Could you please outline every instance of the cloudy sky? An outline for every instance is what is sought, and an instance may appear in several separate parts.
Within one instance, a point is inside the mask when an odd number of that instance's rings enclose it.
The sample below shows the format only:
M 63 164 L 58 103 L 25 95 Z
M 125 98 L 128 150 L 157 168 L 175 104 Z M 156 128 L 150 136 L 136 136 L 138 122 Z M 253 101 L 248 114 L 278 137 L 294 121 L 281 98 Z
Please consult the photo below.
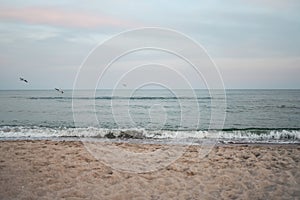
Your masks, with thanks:
M 204 0 L 187 1 L 165 0 L 156 1 L 144 0 L 132 1 L 128 0 L 88 1 L 79 0 L 67 1 L 63 0 L 43 1 L 33 0 L 23 1 L 14 0 L 10 1 L 0 1 L 0 77 L 1 81 L 0 89 L 52 89 L 53 87 L 72 88 L 77 71 L 79 67 L 87 56 L 97 45 L 123 31 L 141 27 L 162 27 L 176 30 L 185 34 L 194 39 L 204 47 L 219 68 L 226 88 L 300 88 L 300 1 L 296 0 Z M 30 85 L 24 84 L 17 79 L 22 76 L 30 80 Z M 140 55 L 135 57 L 131 55 L 129 60 L 134 61 L 144 57 Z M 198 88 L 197 83 L 192 81 L 193 87 Z M 155 58 L 167 59 L 160 55 Z M 108 88 L 113 86 L 108 84 L 104 87 Z

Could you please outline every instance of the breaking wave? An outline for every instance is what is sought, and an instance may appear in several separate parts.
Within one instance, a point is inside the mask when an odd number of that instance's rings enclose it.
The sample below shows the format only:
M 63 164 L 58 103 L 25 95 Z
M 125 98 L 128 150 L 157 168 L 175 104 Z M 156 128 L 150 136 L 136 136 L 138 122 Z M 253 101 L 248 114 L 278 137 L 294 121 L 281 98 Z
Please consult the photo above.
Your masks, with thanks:
M 195 131 L 182 131 L 160 130 L 130 129 L 106 129 L 90 127 L 88 128 L 70 128 L 62 127 L 56 128 L 40 127 L 10 126 L 2 126 L 0 129 L 0 139 L 15 138 L 21 139 L 28 138 L 26 139 L 45 138 L 62 138 L 66 137 L 89 138 L 125 139 L 175 139 L 216 139 L 219 141 L 224 141 L 229 142 L 233 141 L 252 142 L 265 142 L 282 143 L 280 142 L 289 143 L 300 143 L 300 130 L 283 130 L 278 129 L 274 130 L 268 129 L 242 129 L 244 130 L 231 129 L 216 131 L 211 130 Z

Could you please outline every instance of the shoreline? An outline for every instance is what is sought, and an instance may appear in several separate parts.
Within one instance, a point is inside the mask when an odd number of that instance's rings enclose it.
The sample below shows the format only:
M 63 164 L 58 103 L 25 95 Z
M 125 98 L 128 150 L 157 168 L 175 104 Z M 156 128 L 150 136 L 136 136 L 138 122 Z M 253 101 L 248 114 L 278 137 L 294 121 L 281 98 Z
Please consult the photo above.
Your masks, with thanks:
M 87 198 L 98 199 L 130 199 L 134 198 L 151 199 L 216 199 L 224 198 L 257 199 L 291 199 L 300 197 L 300 145 L 217 145 L 213 147 L 209 154 L 202 158 L 198 157 L 202 146 L 189 145 L 183 155 L 165 167 L 158 170 L 142 173 L 133 173 L 118 170 L 98 160 L 89 153 L 81 141 L 20 140 L 18 141 L 0 141 L 0 199 L 17 199 L 21 198 L 38 199 L 68 198 L 73 199 Z M 113 143 L 99 143 L 105 150 L 117 146 L 128 151 L 142 153 L 152 152 L 165 145 L 151 144 Z M 125 157 L 121 157 L 125 163 L 131 163 Z M 149 161 L 145 156 L 145 163 Z
M 255 145 L 253 146 L 260 145 L 293 145 L 298 146 L 300 145 L 300 141 L 296 140 L 292 141 L 286 140 L 260 141 L 262 140 L 255 141 L 235 140 L 213 139 L 172 139 L 166 138 L 162 139 L 146 138 L 142 139 L 122 138 L 117 138 L 113 139 L 109 138 L 91 137 L 79 137 L 75 136 L 73 137 L 25 137 L 27 138 L 21 137 L 0 137 L 0 142 L 7 141 L 51 141 L 66 142 L 99 142 L 106 143 L 104 142 L 113 143 L 148 144 L 168 145 L 172 145 L 195 146 L 199 146 L 203 145 L 203 143 L 212 141 L 211 142 L 215 143 L 214 146 L 243 145 Z

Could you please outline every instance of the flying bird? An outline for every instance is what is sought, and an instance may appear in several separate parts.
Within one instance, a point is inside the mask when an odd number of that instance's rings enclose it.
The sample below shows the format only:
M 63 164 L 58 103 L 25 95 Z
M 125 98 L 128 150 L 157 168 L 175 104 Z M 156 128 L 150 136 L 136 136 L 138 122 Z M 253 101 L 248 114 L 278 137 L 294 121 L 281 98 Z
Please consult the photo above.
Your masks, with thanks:
M 20 81 L 23 81 L 27 83 L 29 82 L 25 79 L 21 77 L 20 76 Z
M 121 84 L 124 86 L 122 87 L 127 87 L 127 84 L 125 83 Z
M 63 95 L 64 91 L 63 90 L 56 88 L 55 89 L 55 90 L 62 93 Z

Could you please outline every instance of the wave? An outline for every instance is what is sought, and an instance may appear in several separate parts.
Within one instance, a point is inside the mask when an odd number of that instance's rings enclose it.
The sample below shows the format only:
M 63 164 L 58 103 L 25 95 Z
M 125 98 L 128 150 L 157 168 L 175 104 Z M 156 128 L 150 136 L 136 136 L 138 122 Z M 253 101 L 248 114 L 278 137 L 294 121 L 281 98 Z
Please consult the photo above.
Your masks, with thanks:
M 206 100 L 213 99 L 210 97 L 196 97 L 198 98 L 192 97 L 164 97 L 160 96 L 154 97 L 131 97 L 113 96 L 103 96 L 101 97 L 28 97 L 27 99 L 35 100 L 39 100 L 39 99 L 43 100 L 60 99 L 64 99 L 69 100 L 69 99 L 88 100 L 92 100 L 94 99 L 99 100 L 103 99 L 104 100 L 111 100 L 115 99 L 126 100 L 170 100 L 185 99 L 189 100 L 198 99 Z
M 300 107 L 295 105 L 280 105 L 276 107 L 279 108 L 284 109 L 282 108 L 287 109 L 300 109 Z
M 4 139 L 7 138 L 54 138 L 60 137 L 97 138 L 103 138 L 114 139 L 118 138 L 123 139 L 216 139 L 220 141 L 237 141 L 260 142 L 281 142 L 300 143 L 300 130 L 279 130 L 265 129 L 257 130 L 259 129 L 235 130 L 228 130 L 216 131 L 212 130 L 194 131 L 182 131 L 160 130 L 130 129 L 107 129 L 90 127 L 88 128 L 70 128 L 62 127 L 58 128 L 38 127 L 12 126 L 2 126 L 0 129 L 0 138 Z

